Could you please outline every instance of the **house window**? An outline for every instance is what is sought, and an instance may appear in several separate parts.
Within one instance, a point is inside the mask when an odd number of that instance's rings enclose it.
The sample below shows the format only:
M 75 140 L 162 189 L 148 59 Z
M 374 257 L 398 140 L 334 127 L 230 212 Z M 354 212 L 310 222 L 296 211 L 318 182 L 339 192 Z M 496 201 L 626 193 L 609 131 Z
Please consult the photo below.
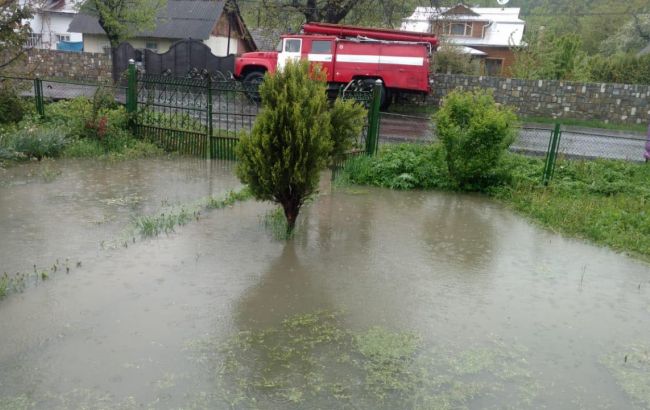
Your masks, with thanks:
M 442 35 L 460 36 L 472 36 L 472 22 L 444 22 L 443 26 Z
M 25 46 L 29 48 L 41 46 L 42 42 L 42 34 L 38 33 L 30 33 L 28 38 L 27 39 Z
M 70 42 L 70 35 L 68 34 L 56 34 L 56 42 Z
M 500 76 L 502 72 L 503 63 L 503 59 L 486 58 L 484 64 L 485 74 L 488 76 Z
M 322 41 L 314 40 L 316 41 L 312 41 L 312 46 L 311 53 L 318 54 L 330 54 L 332 53 L 331 49 L 332 43 L 332 41 Z
M 157 42 L 153 41 L 147 41 L 145 44 L 145 49 L 151 50 L 152 51 L 157 52 L 158 48 L 158 46 Z

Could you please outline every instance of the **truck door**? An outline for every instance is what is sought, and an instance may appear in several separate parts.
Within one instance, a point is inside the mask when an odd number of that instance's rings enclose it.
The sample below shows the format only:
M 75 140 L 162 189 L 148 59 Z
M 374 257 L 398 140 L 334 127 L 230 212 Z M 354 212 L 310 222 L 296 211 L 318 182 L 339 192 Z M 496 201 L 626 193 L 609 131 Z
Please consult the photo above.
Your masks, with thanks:
M 333 40 L 312 40 L 308 53 L 307 58 L 312 67 L 317 64 L 321 66 L 326 75 L 327 81 L 333 81 Z
M 289 60 L 294 61 L 301 59 L 302 39 L 296 38 L 284 38 L 283 41 L 283 46 L 282 50 L 278 55 L 278 69 L 281 70 L 284 68 Z

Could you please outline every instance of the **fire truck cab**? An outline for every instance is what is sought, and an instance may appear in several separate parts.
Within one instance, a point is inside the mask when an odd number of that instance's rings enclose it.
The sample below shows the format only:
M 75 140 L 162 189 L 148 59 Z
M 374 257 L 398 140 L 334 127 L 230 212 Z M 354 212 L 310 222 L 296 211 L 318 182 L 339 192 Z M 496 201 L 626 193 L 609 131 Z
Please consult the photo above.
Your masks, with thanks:
M 245 53 L 236 60 L 235 77 L 246 82 L 260 82 L 266 72 L 272 73 L 284 67 L 288 61 L 302 59 L 321 66 L 332 89 L 338 89 L 341 85 L 357 79 L 370 86 L 378 79 L 382 80 L 383 86 L 382 98 L 386 103 L 390 94 L 401 92 L 421 93 L 426 95 L 430 90 L 429 65 L 431 54 L 437 45 L 437 39 L 428 35 L 393 30 L 375 29 L 319 23 L 304 24 L 302 34 L 283 35 L 276 51 Z

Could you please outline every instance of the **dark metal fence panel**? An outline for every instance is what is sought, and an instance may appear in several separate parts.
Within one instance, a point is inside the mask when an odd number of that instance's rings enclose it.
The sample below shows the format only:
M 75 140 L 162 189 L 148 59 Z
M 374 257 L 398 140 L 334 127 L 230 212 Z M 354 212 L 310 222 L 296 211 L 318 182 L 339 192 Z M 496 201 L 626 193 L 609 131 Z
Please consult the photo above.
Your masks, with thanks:
M 127 70 L 130 60 L 137 62 L 142 62 L 142 53 L 140 50 L 136 50 L 132 45 L 127 42 L 122 42 L 116 49 L 112 50 L 112 74 L 113 80 L 117 82 L 123 78 L 122 74 Z
M 225 79 L 229 78 L 231 73 L 234 71 L 235 55 L 231 55 L 224 57 L 218 57 L 214 55 L 209 47 L 198 40 L 188 39 L 175 42 L 167 52 L 159 54 L 149 50 L 145 50 L 144 55 L 144 67 L 147 73 L 152 74 L 164 74 L 176 77 L 183 77 L 193 72 L 200 73 L 205 73 Z

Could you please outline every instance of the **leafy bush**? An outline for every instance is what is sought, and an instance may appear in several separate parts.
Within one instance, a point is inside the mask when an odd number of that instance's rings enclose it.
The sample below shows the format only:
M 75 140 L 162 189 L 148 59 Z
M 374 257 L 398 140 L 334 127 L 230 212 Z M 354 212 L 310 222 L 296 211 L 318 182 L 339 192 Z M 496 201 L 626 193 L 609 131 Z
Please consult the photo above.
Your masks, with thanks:
M 441 108 L 434 116 L 436 121 L 437 133 L 445 150 L 445 159 L 449 173 L 461 189 L 473 190 L 485 188 L 498 182 L 499 178 L 498 172 L 499 164 L 503 154 L 515 138 L 515 128 L 516 116 L 509 110 L 496 104 L 490 92 L 479 90 L 473 92 L 463 92 L 455 91 L 447 95 L 443 101 Z
M 15 123 L 23 119 L 24 111 L 23 103 L 13 90 L 9 88 L 0 88 L 0 124 Z
M 364 123 L 364 119 L 367 115 L 366 109 L 360 104 L 352 100 L 346 100 L 336 99 L 330 111 L 330 122 L 332 126 L 331 132 L 332 148 L 330 156 L 333 160 L 340 160 L 346 152 L 353 148 L 354 141 L 360 136 Z
M 53 128 L 33 127 L 18 130 L 13 136 L 10 143 L 11 149 L 19 155 L 28 158 L 35 158 L 39 160 L 45 157 L 58 157 L 66 146 L 67 142 L 65 134 L 65 130 L 58 128 Z
M 650 84 L 650 55 L 638 56 L 631 54 L 618 54 L 613 56 L 607 56 L 597 55 L 589 58 L 588 65 L 588 74 L 589 80 L 596 82 L 636 84 Z
M 377 157 L 360 156 L 349 161 L 344 168 L 344 174 L 350 182 L 359 184 L 374 185 L 395 189 L 429 189 L 433 188 L 444 189 L 450 188 L 453 184 L 449 177 L 444 158 L 444 153 L 440 144 L 427 145 L 415 144 L 398 144 L 382 146 Z
M 476 75 L 480 74 L 481 68 L 478 59 L 474 59 L 471 55 L 464 53 L 457 47 L 452 44 L 445 44 L 435 52 L 432 61 L 432 71 L 437 73 L 446 74 L 453 74 Z

